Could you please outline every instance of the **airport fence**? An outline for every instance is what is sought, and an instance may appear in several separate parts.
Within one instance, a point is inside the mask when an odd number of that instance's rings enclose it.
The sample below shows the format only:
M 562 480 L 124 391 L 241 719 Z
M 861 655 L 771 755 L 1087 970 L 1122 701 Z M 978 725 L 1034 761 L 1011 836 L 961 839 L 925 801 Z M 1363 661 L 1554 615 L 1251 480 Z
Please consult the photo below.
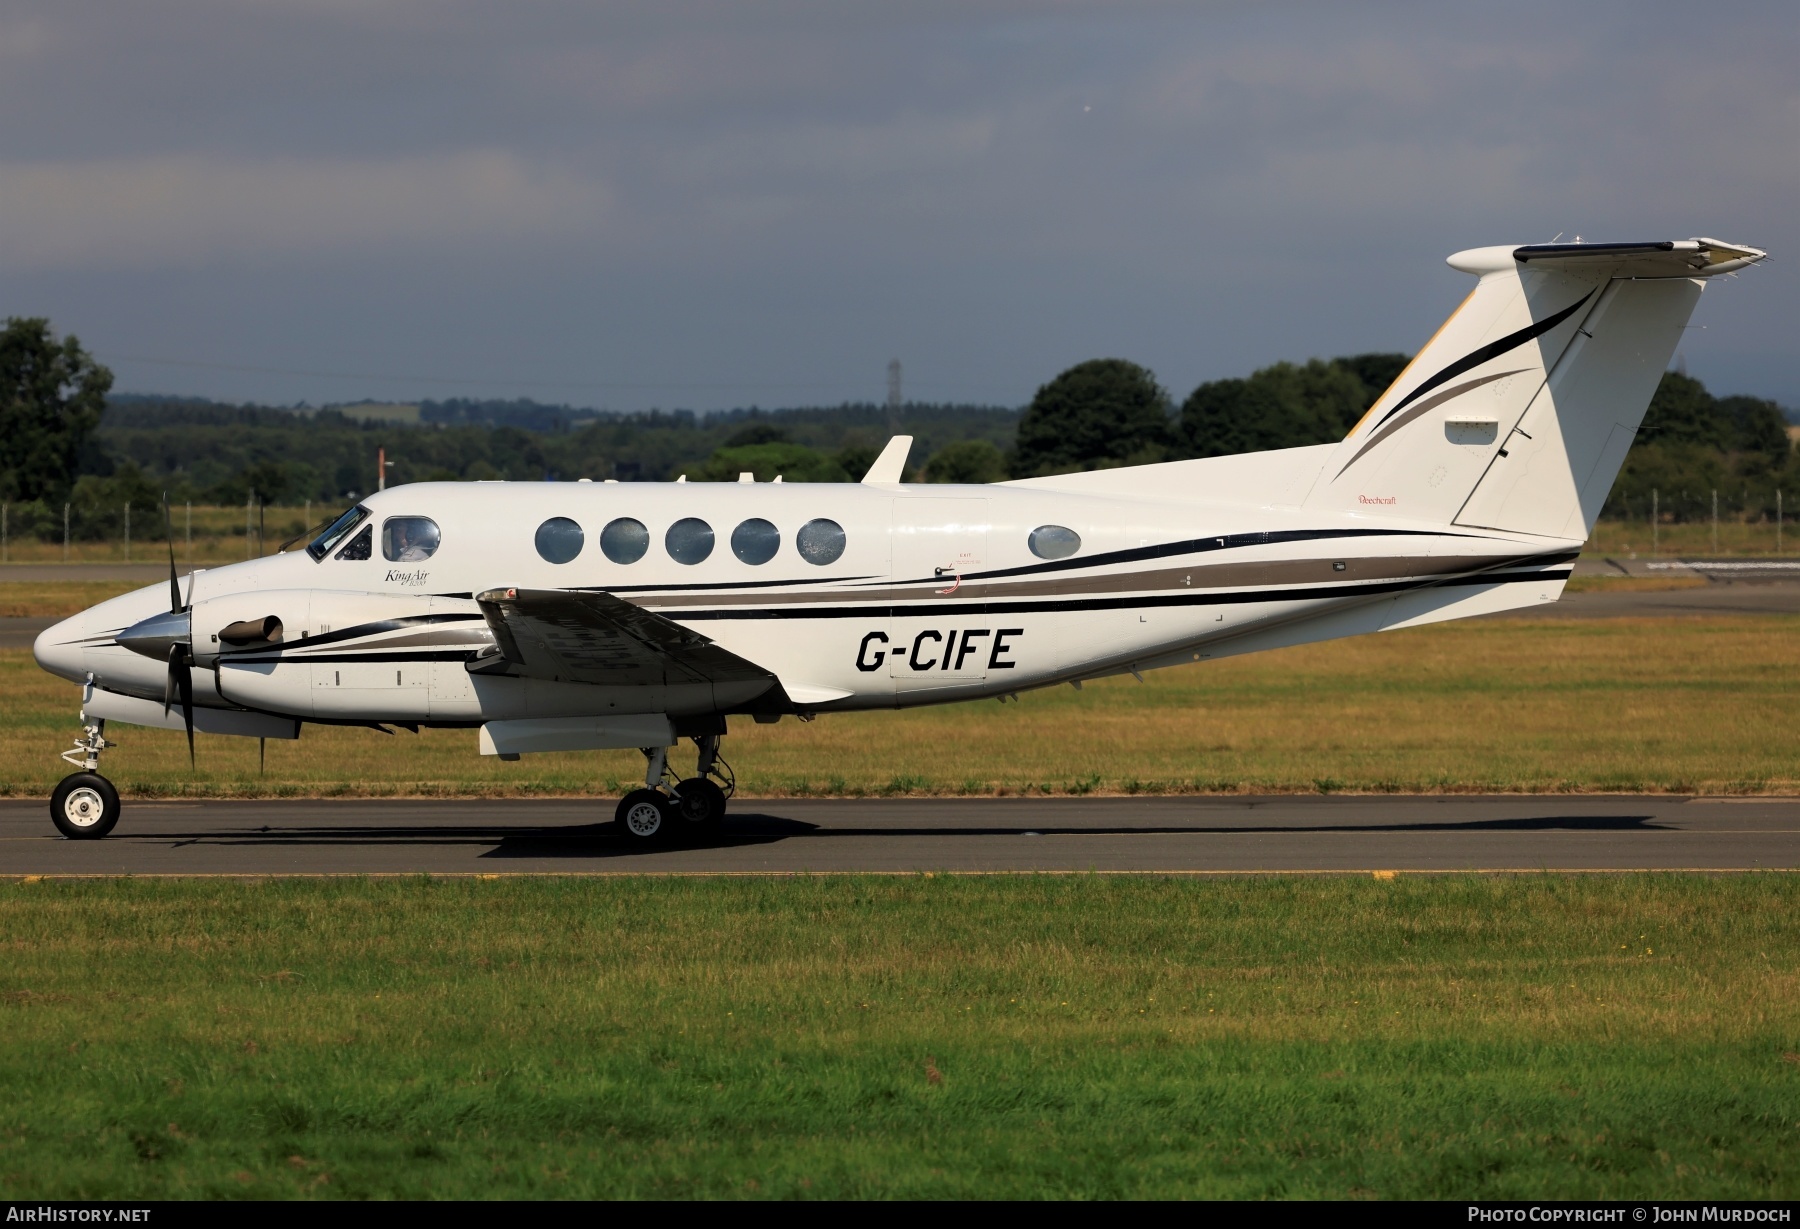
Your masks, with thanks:
M 98 506 L 67 503 L 53 506 L 37 503 L 0 503 L 0 563 L 32 563 L 159 562 L 168 559 L 168 540 L 161 503 Z M 284 543 L 319 525 L 342 509 L 338 505 L 310 502 L 293 505 L 269 505 L 252 500 L 240 506 L 178 503 L 170 507 L 168 528 L 173 531 L 176 559 L 182 563 L 217 564 L 272 554 Z

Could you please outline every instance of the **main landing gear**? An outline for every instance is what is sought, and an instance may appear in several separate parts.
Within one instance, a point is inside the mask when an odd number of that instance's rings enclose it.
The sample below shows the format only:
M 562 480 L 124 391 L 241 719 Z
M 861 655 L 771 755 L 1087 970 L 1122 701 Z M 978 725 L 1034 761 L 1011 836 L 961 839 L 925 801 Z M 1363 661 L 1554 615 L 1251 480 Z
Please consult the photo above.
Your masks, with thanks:
M 62 753 L 62 757 L 80 770 L 63 779 L 54 790 L 50 805 L 52 821 L 67 839 L 98 839 L 107 835 L 117 823 L 121 808 L 118 792 L 111 782 L 97 772 L 101 751 L 116 745 L 104 738 L 104 719 L 97 719 L 85 726 L 83 736 L 76 739 L 73 749 Z
M 729 799 L 735 790 L 735 779 L 729 766 L 718 754 L 719 736 L 715 734 L 694 738 L 698 754 L 695 776 L 678 780 L 668 766 L 667 748 L 643 748 L 647 761 L 645 787 L 629 792 L 618 804 L 615 818 L 622 833 L 636 844 L 669 844 L 684 836 L 716 833 L 722 823 Z

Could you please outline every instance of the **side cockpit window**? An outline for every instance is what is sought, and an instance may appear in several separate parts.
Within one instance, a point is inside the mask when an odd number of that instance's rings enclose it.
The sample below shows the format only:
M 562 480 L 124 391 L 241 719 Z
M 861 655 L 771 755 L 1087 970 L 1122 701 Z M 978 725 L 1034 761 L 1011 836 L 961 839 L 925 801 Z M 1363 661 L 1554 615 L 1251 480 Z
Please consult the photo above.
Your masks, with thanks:
M 366 508 L 358 506 L 344 512 L 306 547 L 307 552 L 317 561 L 321 561 L 349 535 L 369 514 Z
M 407 563 L 420 562 L 430 558 L 438 548 L 441 538 L 438 526 L 431 518 L 412 516 L 386 518 L 382 527 L 382 549 L 384 558 L 389 561 Z

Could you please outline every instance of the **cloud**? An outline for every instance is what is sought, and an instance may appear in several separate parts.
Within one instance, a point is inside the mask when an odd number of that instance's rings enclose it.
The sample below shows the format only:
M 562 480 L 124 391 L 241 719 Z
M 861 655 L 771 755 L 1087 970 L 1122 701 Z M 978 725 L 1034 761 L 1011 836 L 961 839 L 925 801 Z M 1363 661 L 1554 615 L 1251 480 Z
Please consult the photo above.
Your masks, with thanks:
M 168 155 L 69 162 L 0 163 L 0 263 L 15 269 L 136 269 L 232 260 L 264 261 L 318 251 L 555 239 L 605 222 L 610 198 L 602 184 L 563 172 L 538 170 L 505 151 L 481 150 L 392 160 L 309 158 L 246 159 L 195 155 Z
M 372 370 L 370 352 L 398 370 L 510 378 L 519 354 L 559 364 L 566 378 L 651 385 L 699 370 L 719 385 L 802 385 L 824 370 L 873 373 L 841 395 L 878 395 L 887 358 L 900 352 L 912 383 L 945 397 L 1026 394 L 1065 363 L 1105 352 L 1138 358 L 1181 385 L 1275 358 L 1415 344 L 1460 292 L 1440 258 L 1459 247 L 1555 235 L 1681 236 L 1698 229 L 1785 253 L 1800 248 L 1793 132 L 1800 130 L 1800 33 L 1785 1 L 1736 0 L 1711 7 L 1700 29 L 1674 0 L 1517 5 L 1040 3 L 1006 0 L 847 5 L 826 0 L 522 0 L 501 7 L 472 0 L 172 0 L 153 6 L 14 0 L 0 29 L 0 257 L 11 303 L 123 350 L 298 369 Z M 1728 339 L 1770 376 L 1759 386 L 1800 399 L 1796 284 L 1777 266 L 1708 296 L 1689 360 Z M 316 396 L 303 382 L 272 383 L 269 397 Z M 674 384 L 642 393 L 644 405 L 685 397 Z

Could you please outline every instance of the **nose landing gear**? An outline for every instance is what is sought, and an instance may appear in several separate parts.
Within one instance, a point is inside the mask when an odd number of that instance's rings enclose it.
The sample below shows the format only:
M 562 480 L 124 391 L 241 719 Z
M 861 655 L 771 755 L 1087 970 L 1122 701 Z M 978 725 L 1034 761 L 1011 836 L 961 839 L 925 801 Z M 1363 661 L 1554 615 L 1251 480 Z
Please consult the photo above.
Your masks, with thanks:
M 62 753 L 62 757 L 80 770 L 63 779 L 53 792 L 50 807 L 53 824 L 67 839 L 98 839 L 107 835 L 117 823 L 121 808 L 118 792 L 111 782 L 97 772 L 101 751 L 116 745 L 104 738 L 104 719 L 98 719 L 84 726 L 83 736 L 76 739 L 73 748 Z
M 622 834 L 640 844 L 670 843 L 683 833 L 716 833 L 723 820 L 729 799 L 735 791 L 735 778 L 728 763 L 719 756 L 719 735 L 713 734 L 694 738 L 698 754 L 695 776 L 678 780 L 668 766 L 667 748 L 643 748 L 647 761 L 645 786 L 626 794 L 616 808 L 615 817 Z

